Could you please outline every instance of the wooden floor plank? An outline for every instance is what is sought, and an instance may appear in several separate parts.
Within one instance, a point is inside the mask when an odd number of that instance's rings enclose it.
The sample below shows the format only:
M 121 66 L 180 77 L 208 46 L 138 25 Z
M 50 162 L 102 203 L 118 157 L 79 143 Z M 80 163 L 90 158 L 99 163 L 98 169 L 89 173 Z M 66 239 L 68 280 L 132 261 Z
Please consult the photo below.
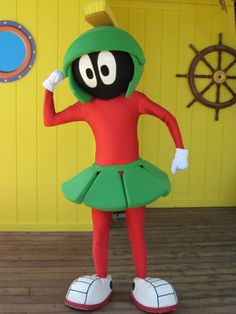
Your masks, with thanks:
M 181 306 L 175 313 L 180 314 L 236 314 L 236 208 L 203 208 L 151 209 L 147 211 L 145 232 L 148 252 L 148 276 L 160 276 L 173 283 L 177 291 Z M 36 233 L 24 232 L 20 233 L 8 232 L 0 232 L 0 314 L 65 314 L 77 312 L 64 306 L 63 299 L 70 282 L 75 278 L 86 273 L 94 273 L 91 248 L 92 248 L 92 234 L 84 232 L 74 232 Z M 125 220 L 112 221 L 109 255 L 109 271 L 113 278 L 113 297 L 111 302 L 98 312 L 113 314 L 136 314 L 141 313 L 131 301 L 129 295 L 134 275 L 134 269 Z

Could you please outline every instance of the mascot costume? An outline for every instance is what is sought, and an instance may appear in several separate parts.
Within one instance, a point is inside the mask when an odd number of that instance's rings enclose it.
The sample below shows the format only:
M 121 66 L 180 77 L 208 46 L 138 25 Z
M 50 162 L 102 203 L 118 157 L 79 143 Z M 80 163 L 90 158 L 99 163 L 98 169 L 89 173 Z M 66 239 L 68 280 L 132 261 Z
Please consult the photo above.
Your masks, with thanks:
M 64 57 L 63 72 L 54 71 L 43 84 L 45 88 L 44 111 L 44 122 L 47 127 L 77 121 L 86 121 L 93 131 L 96 143 L 96 159 L 94 164 L 66 182 L 62 184 L 62 191 L 69 200 L 76 203 L 83 203 L 92 208 L 93 234 L 93 255 L 96 275 L 78 277 L 71 285 L 65 298 L 65 304 L 73 308 L 83 310 L 95 310 L 105 305 L 112 297 L 112 279 L 107 270 L 108 245 L 111 219 L 114 211 L 125 211 L 129 237 L 131 243 L 133 259 L 136 272 L 131 293 L 131 298 L 138 308 L 147 312 L 156 313 L 168 312 L 176 309 L 178 304 L 177 296 L 172 285 L 165 280 L 147 277 L 146 270 L 146 245 L 144 235 L 144 226 L 145 206 L 162 196 L 166 196 L 170 191 L 170 184 L 167 174 L 139 156 L 137 132 L 137 124 L 140 115 L 145 114 L 151 115 L 160 119 L 167 125 L 176 147 L 176 151 L 172 166 L 173 174 L 177 170 L 187 168 L 187 158 L 188 152 L 184 147 L 176 119 L 166 110 L 149 99 L 142 93 L 135 90 L 142 74 L 145 61 L 142 49 L 133 37 L 125 31 L 113 26 L 99 26 L 88 31 L 77 38 L 68 49 Z M 60 112 L 55 112 L 53 97 L 54 87 L 67 77 L 71 88 L 78 101 L 73 105 Z

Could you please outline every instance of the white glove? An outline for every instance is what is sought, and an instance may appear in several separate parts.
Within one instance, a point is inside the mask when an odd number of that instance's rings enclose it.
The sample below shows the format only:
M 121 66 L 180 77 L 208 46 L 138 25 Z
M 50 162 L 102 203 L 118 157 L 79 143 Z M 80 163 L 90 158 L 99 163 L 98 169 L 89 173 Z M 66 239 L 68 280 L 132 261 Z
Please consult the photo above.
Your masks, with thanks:
M 171 172 L 174 174 L 177 172 L 175 171 L 186 169 L 188 166 L 188 151 L 187 149 L 183 149 L 177 148 L 176 151 L 175 156 L 172 162 Z
M 56 70 L 52 72 L 48 78 L 44 81 L 42 85 L 48 90 L 52 92 L 53 92 L 56 85 L 62 83 L 64 77 L 62 72 L 58 70 Z

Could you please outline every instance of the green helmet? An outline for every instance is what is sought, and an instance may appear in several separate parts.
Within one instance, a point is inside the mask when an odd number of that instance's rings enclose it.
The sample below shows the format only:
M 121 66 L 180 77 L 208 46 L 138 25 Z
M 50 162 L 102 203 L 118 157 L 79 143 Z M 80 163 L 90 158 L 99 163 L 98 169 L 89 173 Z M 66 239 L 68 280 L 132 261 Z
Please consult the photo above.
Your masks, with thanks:
M 77 59 L 83 55 L 88 54 L 94 52 L 98 52 L 106 50 L 112 51 L 120 51 L 129 53 L 133 61 L 134 65 L 134 72 L 132 80 L 129 85 L 126 93 L 125 97 L 129 97 L 132 94 L 139 82 L 142 74 L 145 61 L 144 55 L 142 50 L 140 46 L 134 38 L 127 32 L 118 28 L 110 26 L 100 26 L 92 29 L 84 33 L 75 40 L 68 49 L 65 55 L 63 65 L 63 72 L 64 76 L 69 78 L 69 83 L 73 93 L 77 99 L 79 99 L 83 104 L 91 100 L 93 96 L 89 94 L 77 85 L 72 73 L 72 63 Z

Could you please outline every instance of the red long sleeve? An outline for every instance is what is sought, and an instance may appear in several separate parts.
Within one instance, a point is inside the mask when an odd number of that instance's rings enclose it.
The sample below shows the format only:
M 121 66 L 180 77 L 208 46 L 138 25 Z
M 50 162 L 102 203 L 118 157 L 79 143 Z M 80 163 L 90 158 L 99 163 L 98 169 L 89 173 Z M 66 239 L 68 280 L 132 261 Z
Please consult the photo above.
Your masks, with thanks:
M 158 118 L 164 122 L 167 126 L 174 141 L 177 148 L 184 148 L 184 147 L 181 135 L 178 124 L 174 116 L 169 112 L 165 109 L 159 105 L 153 102 L 149 99 L 143 94 L 138 92 L 139 96 L 139 109 L 141 114 L 147 114 L 152 115 Z
M 71 106 L 65 109 L 60 112 L 56 113 L 55 110 L 54 102 L 53 98 L 53 94 L 52 92 L 45 89 L 44 104 L 44 122 L 45 126 L 53 126 L 61 124 L 63 124 L 76 121 L 85 121 L 83 104 L 78 103 L 78 102 Z

